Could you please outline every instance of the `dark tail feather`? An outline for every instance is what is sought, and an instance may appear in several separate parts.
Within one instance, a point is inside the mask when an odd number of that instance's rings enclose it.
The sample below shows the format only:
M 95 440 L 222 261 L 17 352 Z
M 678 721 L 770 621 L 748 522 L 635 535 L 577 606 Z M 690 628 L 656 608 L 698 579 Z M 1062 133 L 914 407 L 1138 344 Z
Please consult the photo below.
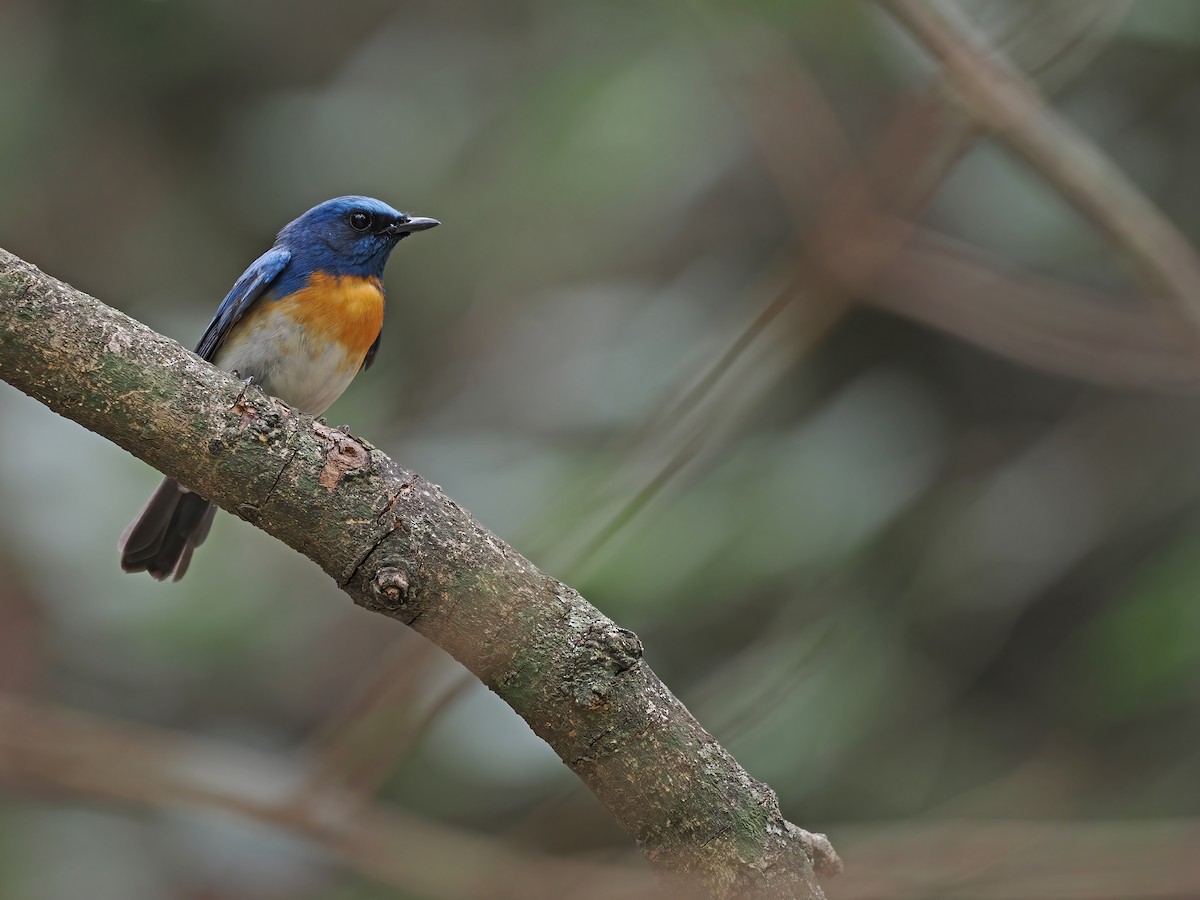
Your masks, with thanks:
M 174 479 L 166 477 L 122 535 L 118 547 L 121 554 L 121 568 L 127 572 L 146 571 L 158 581 L 173 575 L 176 582 L 185 574 L 194 550 L 207 536 L 217 509 L 216 505 L 181 487 Z

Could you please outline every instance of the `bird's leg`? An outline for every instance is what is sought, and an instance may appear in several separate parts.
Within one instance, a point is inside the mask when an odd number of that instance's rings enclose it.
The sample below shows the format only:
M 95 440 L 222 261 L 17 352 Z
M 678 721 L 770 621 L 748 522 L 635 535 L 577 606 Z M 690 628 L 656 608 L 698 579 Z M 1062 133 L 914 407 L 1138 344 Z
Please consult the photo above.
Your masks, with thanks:
M 234 377 L 242 381 L 243 386 L 235 402 L 235 406 L 242 403 L 246 394 L 246 390 L 255 383 L 252 375 L 242 379 L 240 372 L 235 369 L 230 371 Z

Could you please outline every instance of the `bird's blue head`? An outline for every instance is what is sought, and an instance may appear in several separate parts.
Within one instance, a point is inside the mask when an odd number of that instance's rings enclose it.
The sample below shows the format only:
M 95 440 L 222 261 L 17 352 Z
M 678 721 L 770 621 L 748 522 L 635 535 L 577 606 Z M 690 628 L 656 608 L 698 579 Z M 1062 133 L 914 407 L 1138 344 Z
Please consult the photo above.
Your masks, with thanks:
M 389 255 L 399 241 L 415 232 L 430 229 L 440 224 L 436 219 L 418 217 L 400 212 L 379 200 L 362 196 L 344 196 L 327 201 L 312 208 L 283 228 L 276 239 L 276 246 L 286 248 L 304 268 L 348 275 L 381 276 Z

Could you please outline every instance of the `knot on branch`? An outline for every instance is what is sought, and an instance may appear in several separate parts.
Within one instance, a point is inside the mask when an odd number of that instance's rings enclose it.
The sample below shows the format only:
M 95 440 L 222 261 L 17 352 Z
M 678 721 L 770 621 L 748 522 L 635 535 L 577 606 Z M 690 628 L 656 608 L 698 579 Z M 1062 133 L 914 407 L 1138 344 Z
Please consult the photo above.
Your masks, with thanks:
M 569 673 L 564 685 L 577 705 L 592 710 L 598 710 L 606 705 L 616 680 L 621 674 L 635 667 L 642 660 L 643 650 L 641 641 L 634 632 L 620 627 L 608 620 L 590 622 L 575 643 Z
M 799 840 L 803 846 L 816 874 L 825 877 L 833 877 L 843 873 L 843 862 L 825 834 L 809 832 L 790 823 L 787 823 L 789 836 Z
M 409 591 L 409 581 L 407 573 L 401 569 L 393 567 L 385 567 L 378 570 L 370 586 L 372 596 L 380 607 L 386 610 L 395 610 L 400 608 L 407 602 Z
M 347 432 L 339 429 L 331 429 L 315 421 L 313 426 L 319 437 L 325 444 L 324 458 L 325 462 L 318 480 L 321 485 L 329 490 L 333 490 L 344 479 L 364 474 L 370 470 L 371 458 L 369 449 Z

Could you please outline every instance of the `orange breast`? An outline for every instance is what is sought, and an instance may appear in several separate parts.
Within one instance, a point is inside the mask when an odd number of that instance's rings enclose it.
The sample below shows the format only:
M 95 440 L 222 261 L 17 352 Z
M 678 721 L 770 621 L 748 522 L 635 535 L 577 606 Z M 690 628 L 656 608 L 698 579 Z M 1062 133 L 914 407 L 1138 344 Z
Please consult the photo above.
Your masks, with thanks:
M 349 356 L 355 357 L 360 362 L 381 331 L 384 314 L 384 296 L 382 282 L 377 277 L 339 276 L 318 272 L 310 276 L 306 287 L 279 301 L 278 311 L 299 324 L 311 340 L 325 340 L 340 344 Z

